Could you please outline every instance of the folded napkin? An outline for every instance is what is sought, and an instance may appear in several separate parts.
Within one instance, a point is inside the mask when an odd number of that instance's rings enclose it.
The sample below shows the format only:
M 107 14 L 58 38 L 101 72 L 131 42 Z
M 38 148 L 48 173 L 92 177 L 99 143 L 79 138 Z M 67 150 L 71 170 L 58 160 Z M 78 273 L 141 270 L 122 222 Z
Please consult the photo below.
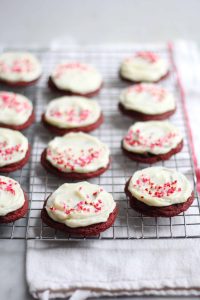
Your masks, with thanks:
M 35 297 L 44 300 L 52 298 L 71 296 L 70 300 L 83 300 L 89 297 L 124 295 L 187 295 L 189 294 L 200 295 L 200 271 L 197 267 L 200 263 L 200 257 L 199 252 L 200 244 L 200 240 L 196 239 L 192 240 L 156 240 L 150 241 L 146 240 L 120 241 L 70 242 L 41 242 L 33 241 L 28 243 L 27 260 L 27 279 L 31 294 Z
M 200 295 L 200 271 L 198 267 L 200 263 L 200 257 L 199 253 L 200 243 L 200 239 L 159 239 L 161 240 L 102 241 L 60 242 L 27 241 L 26 275 L 30 293 L 36 298 L 44 300 L 58 297 L 63 298 L 70 297 L 71 300 L 83 300 L 89 297 L 131 295 Z M 181 79 L 186 90 L 186 99 L 188 104 L 188 109 L 191 116 L 191 127 L 194 133 L 195 145 L 200 146 L 199 131 L 200 124 L 199 113 L 197 109 L 197 104 L 199 107 L 200 91 L 200 77 L 199 72 L 200 60 L 196 45 L 192 43 L 180 42 L 175 44 L 176 64 L 181 74 Z

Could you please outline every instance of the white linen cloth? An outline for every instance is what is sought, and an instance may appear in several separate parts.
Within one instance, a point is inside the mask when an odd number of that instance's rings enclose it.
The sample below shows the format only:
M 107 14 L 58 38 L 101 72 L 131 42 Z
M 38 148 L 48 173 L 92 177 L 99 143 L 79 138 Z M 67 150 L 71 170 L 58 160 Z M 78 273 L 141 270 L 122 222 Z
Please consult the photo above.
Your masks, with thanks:
M 129 295 L 200 295 L 200 271 L 198 267 L 200 264 L 200 254 L 199 256 L 200 243 L 199 239 L 164 239 L 160 240 L 103 241 L 59 242 L 49 242 L 27 241 L 26 275 L 30 293 L 36 298 L 44 300 L 58 297 L 63 298 L 70 297 L 71 300 L 83 300 L 89 297 Z M 186 92 L 186 98 L 191 119 L 191 124 L 196 147 L 200 148 L 200 136 L 199 132 L 200 124 L 199 112 L 197 108 L 200 100 L 200 58 L 195 43 L 175 42 L 176 63 L 181 74 L 181 78 Z
M 119 241 L 71 242 L 59 243 L 45 242 L 37 242 L 29 243 L 27 254 L 27 279 L 31 294 L 37 298 L 44 300 L 57 297 L 66 297 L 72 295 L 70 299 L 77 300 L 87 299 L 87 297 L 107 295 L 146 295 L 153 294 L 158 295 L 191 294 L 200 295 L 200 272 L 198 267 L 200 263 L 199 246 L 200 248 L 200 240 L 195 239 L 193 240 L 147 240 Z

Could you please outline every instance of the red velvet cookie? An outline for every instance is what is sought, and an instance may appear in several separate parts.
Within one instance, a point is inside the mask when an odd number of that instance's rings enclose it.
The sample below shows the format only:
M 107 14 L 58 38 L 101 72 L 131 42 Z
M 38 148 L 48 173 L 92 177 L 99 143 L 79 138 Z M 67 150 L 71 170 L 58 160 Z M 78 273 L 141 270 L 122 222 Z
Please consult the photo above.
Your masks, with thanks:
M 28 143 L 28 139 L 20 132 L 15 130 L 4 128 L 0 128 L 0 172 L 6 173 L 11 172 L 13 172 L 19 169 L 20 169 L 27 163 L 30 156 L 30 146 Z
M 184 175 L 173 170 L 168 169 L 160 167 L 154 167 L 155 169 L 154 179 L 153 179 L 146 175 L 151 173 L 146 171 L 154 168 L 149 168 L 139 171 L 134 174 L 135 178 L 131 177 L 128 181 L 125 186 L 125 192 L 130 201 L 130 206 L 135 210 L 145 215 L 152 217 L 171 217 L 176 216 L 181 213 L 188 209 L 192 204 L 194 200 L 194 194 L 191 187 L 189 183 Z M 157 181 L 162 181 L 163 172 L 171 172 L 172 176 L 170 181 L 163 181 L 163 183 L 154 182 L 155 177 Z M 163 206 L 157 204 L 164 202 L 169 204 L 173 200 L 174 204 Z M 140 199 L 136 198 L 133 194 L 134 189 L 137 195 Z M 186 192 L 184 193 L 185 186 L 187 186 Z M 136 173 L 140 173 L 141 176 L 137 176 Z M 171 196 L 175 197 L 170 200 L 170 199 Z M 183 198 L 186 201 L 182 202 Z M 152 204 L 147 205 L 148 202 Z M 166 179 L 171 177 L 167 176 Z M 130 189 L 130 184 L 131 186 L 131 192 Z
M 31 148 L 29 144 L 28 149 L 24 158 L 18 162 L 14 163 L 11 164 L 3 167 L 0 167 L 0 172 L 3 173 L 8 173 L 13 172 L 17 170 L 22 168 L 25 164 L 27 164 L 30 157 L 31 152 Z
M 53 228 L 64 232 L 67 234 L 83 236 L 94 236 L 99 235 L 99 234 L 112 226 L 115 220 L 118 213 L 118 209 L 117 206 L 111 214 L 110 212 L 110 215 L 107 221 L 102 223 L 95 224 L 83 227 L 73 228 L 71 228 L 61 223 L 59 223 L 51 219 L 48 215 L 45 208 L 44 209 L 46 202 L 45 200 L 44 206 L 41 212 L 41 217 L 44 223 Z
M 120 96 L 119 109 L 122 113 L 130 117 L 144 121 L 153 120 L 163 120 L 168 118 L 176 112 L 176 106 L 174 97 L 172 94 L 162 87 L 154 84 L 146 83 L 141 83 L 143 84 L 138 84 L 131 86 L 128 88 L 123 90 Z
M 0 79 L 0 84 L 6 85 L 11 87 L 16 88 L 28 87 L 36 84 L 40 78 L 39 76 L 37 79 L 29 82 L 22 81 L 16 82 L 11 82 L 7 80 L 4 80 Z
M 46 159 L 47 149 L 46 149 L 42 152 L 41 159 L 41 163 L 44 168 L 49 172 L 53 174 L 63 178 L 67 180 L 84 180 L 99 176 L 104 173 L 108 169 L 110 165 L 111 159 L 106 167 L 98 169 L 97 171 L 85 173 L 69 172 L 67 173 L 60 171 L 56 168 Z
M 70 96 L 74 95 L 77 96 L 81 96 L 90 98 L 95 96 L 99 94 L 100 91 L 103 86 L 103 83 L 101 83 L 100 87 L 94 91 L 87 93 L 83 93 L 73 92 L 69 90 L 59 89 L 53 82 L 51 78 L 52 77 L 49 77 L 48 84 L 49 88 L 53 90 L 51 91 L 57 92 Z
M 129 84 L 138 84 L 142 82 L 140 81 L 135 81 L 134 79 L 134 81 L 124 78 L 121 74 L 119 70 L 119 75 L 120 79 Z M 168 71 L 166 74 L 159 79 L 153 82 L 155 83 L 159 83 L 164 80 L 168 78 L 170 76 L 170 72 Z M 145 81 L 141 81 L 144 82 L 149 82 L 147 81 L 143 80 Z
M 154 155 L 150 153 L 147 152 L 142 154 L 132 153 L 123 148 L 123 146 L 122 145 L 122 149 L 125 155 L 129 157 L 131 159 L 138 162 L 150 164 L 157 163 L 155 162 L 167 160 L 171 158 L 171 156 L 175 155 L 175 154 L 180 152 L 182 150 L 183 146 L 183 141 L 181 141 L 177 146 L 177 147 L 171 150 L 167 153 L 158 155 Z
M 24 191 L 24 196 L 25 200 L 24 205 L 20 208 L 12 212 L 11 212 L 4 216 L 0 216 L 0 223 L 10 223 L 15 221 L 23 217 L 27 213 L 28 209 L 28 197 L 26 193 Z
M 50 125 L 48 122 L 46 122 L 44 114 L 42 116 L 42 121 L 45 127 L 52 133 L 58 136 L 61 136 L 67 133 L 72 132 L 80 132 L 78 131 L 86 132 L 90 132 L 96 129 L 103 123 L 104 119 L 103 114 L 101 114 L 98 120 L 93 124 L 87 126 L 81 127 L 72 128 L 68 129 L 59 128 L 55 126 Z
M 112 195 L 105 190 L 100 186 L 83 181 L 84 182 L 70 183 L 66 183 L 62 185 L 48 197 L 44 204 L 41 214 L 42 220 L 48 225 L 54 228 L 62 231 L 68 234 L 71 234 L 85 236 L 90 236 L 97 235 L 101 232 L 112 226 L 118 213 L 118 209 Z
M 176 216 L 185 211 L 191 206 L 194 200 L 194 194 L 192 193 L 190 197 L 185 201 L 187 202 L 172 205 L 165 207 L 155 207 L 149 206 L 139 201 L 134 197 L 131 194 L 128 190 L 128 187 L 130 180 L 126 183 L 125 190 L 125 192 L 129 199 L 131 208 L 132 208 L 138 212 L 143 214 L 147 216 L 154 217 L 171 217 Z
M 22 130 L 30 126 L 33 122 L 35 118 L 32 102 L 26 97 L 23 95 L 5 91 L 0 91 L 0 127 L 13 129 L 14 130 Z
M 100 107 L 97 101 L 88 99 L 88 98 L 77 96 L 62 96 L 64 97 L 57 98 L 49 102 L 46 108 L 45 112 L 42 116 L 42 121 L 46 128 L 50 130 L 53 133 L 57 135 L 63 135 L 70 132 L 77 132 L 81 131 L 86 132 L 92 131 L 101 125 L 103 121 L 103 115 Z
M 157 54 L 149 51 L 139 51 L 141 52 L 137 52 L 132 56 L 128 58 L 127 58 L 122 62 L 119 73 L 120 73 L 120 77 L 126 80 L 128 80 L 132 82 L 152 82 L 154 83 L 159 81 L 167 76 L 169 72 L 169 68 L 168 63 Z
M 176 111 L 176 108 L 172 110 L 165 113 L 152 115 L 145 114 L 135 111 L 127 109 L 120 103 L 119 104 L 119 109 L 123 114 L 128 116 L 134 119 L 140 120 L 142 121 L 159 120 L 163 120 L 167 119 L 173 115 Z
M 33 111 L 31 115 L 29 118 L 24 124 L 20 125 L 8 125 L 0 122 L 0 127 L 5 128 L 7 128 L 20 131 L 27 129 L 35 120 L 35 114 Z
M 98 176 L 103 173 L 107 170 L 110 164 L 110 153 L 109 149 L 106 144 L 102 143 L 99 139 L 95 137 L 82 132 L 72 132 L 60 137 L 56 137 L 50 141 L 47 147 L 43 152 L 41 156 L 41 162 L 45 169 L 50 172 L 61 177 L 71 180 L 81 180 Z
M 93 66 L 83 63 L 75 61 L 68 61 L 57 65 L 50 76 L 48 84 L 49 84 L 50 88 L 68 95 L 76 95 L 90 97 L 94 96 L 98 93 L 102 86 L 102 79 L 101 75 Z
M 26 213 L 28 209 L 28 198 L 26 194 L 22 189 L 19 183 L 11 178 L 3 176 L 0 176 L 0 196 L 1 194 L 0 201 L 0 223 L 9 223 L 19 219 L 23 217 Z
M 156 162 L 170 159 L 171 156 L 181 151 L 183 147 L 183 139 L 181 134 L 178 129 L 174 125 L 167 121 L 150 121 L 146 122 L 137 122 L 129 128 L 128 132 L 122 141 L 121 147 L 125 155 L 131 159 L 139 162 L 151 164 Z
M 40 78 L 41 74 L 41 66 L 39 62 L 35 56 L 30 53 L 20 52 L 5 52 L 0 55 L 0 83 L 1 83 L 14 87 L 24 87 L 29 86 L 35 84 L 38 79 Z

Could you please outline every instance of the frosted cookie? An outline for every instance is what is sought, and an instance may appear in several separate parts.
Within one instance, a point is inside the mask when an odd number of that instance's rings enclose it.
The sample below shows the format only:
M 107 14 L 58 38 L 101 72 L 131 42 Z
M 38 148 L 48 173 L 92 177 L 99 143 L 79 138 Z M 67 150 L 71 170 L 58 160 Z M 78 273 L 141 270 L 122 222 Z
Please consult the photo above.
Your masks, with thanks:
M 30 53 L 22 52 L 5 52 L 0 55 L 0 82 L 5 83 L 12 86 L 26 86 L 34 84 L 39 78 L 41 75 L 42 69 L 41 71 L 41 66 L 39 62 L 35 56 Z
M 182 174 L 173 169 L 169 169 L 162 167 L 151 167 L 135 172 L 126 184 L 125 191 L 130 200 L 130 206 L 135 210 L 145 215 L 155 217 L 170 217 L 175 216 L 186 210 L 190 207 L 193 202 L 194 198 L 192 187 L 190 183 L 186 177 Z
M 55 68 L 49 79 L 49 86 L 55 90 L 66 94 L 90 97 L 96 95 L 99 91 L 102 85 L 102 76 L 93 66 L 79 62 L 73 61 L 71 62 L 65 62 L 58 65 Z
M 129 128 L 128 132 L 124 138 L 123 137 L 122 146 L 123 152 L 131 159 L 139 162 L 152 164 L 158 161 L 170 159 L 169 158 L 173 155 L 181 151 L 183 144 L 183 138 L 181 134 L 178 129 L 174 125 L 167 121 L 149 121 L 145 122 L 137 122 Z
M 26 213 L 28 209 L 28 198 L 18 182 L 8 177 L 2 176 L 0 176 L 0 223 L 8 223 L 13 222 L 23 217 Z
M 30 126 L 33 122 L 35 118 L 34 112 L 33 110 L 33 106 L 30 100 L 24 96 L 22 95 L 9 92 L 2 91 L 1 93 L 0 91 L 0 127 L 8 128 L 16 130 L 22 130 Z
M 47 148 L 43 152 L 41 158 L 41 162 L 45 169 L 50 172 L 66 179 L 79 180 L 87 179 L 98 176 L 103 173 L 107 170 L 110 164 L 110 152 L 107 145 L 103 144 L 99 139 L 90 135 L 83 133 L 80 132 L 76 133 L 69 133 L 61 137 L 56 137 L 49 143 Z
M 80 182 L 76 183 L 66 183 L 62 185 L 48 197 L 44 204 L 41 214 L 42 221 L 48 225 L 56 229 L 63 231 L 68 234 L 72 234 L 84 236 L 90 236 L 97 235 L 108 228 L 114 223 L 118 210 L 111 194 L 107 192 L 99 186 L 86 182 Z
M 131 86 L 128 88 L 123 90 L 120 96 L 119 108 L 121 112 L 133 118 L 139 119 L 144 121 L 151 120 L 161 120 L 166 119 L 173 115 L 176 109 L 175 99 L 173 95 L 165 89 L 157 85 L 153 84 L 145 83 L 147 84 L 139 84 Z
M 162 79 L 166 76 L 168 75 L 169 69 L 168 63 L 158 55 L 152 52 L 146 51 L 141 51 L 130 57 L 125 59 L 122 63 L 120 69 L 120 74 L 121 78 L 132 82 L 156 82 Z
M 27 163 L 30 156 L 30 147 L 27 139 L 21 132 L 9 129 L 4 128 L 0 128 L 0 172 L 6 172 L 6 173 L 15 171 L 18 169 L 20 169 Z
M 102 124 L 103 120 L 103 115 L 101 109 L 99 105 L 96 101 L 83 97 L 73 96 L 65 96 L 51 101 L 48 105 L 45 112 L 42 116 L 43 123 L 48 130 L 52 133 L 59 135 L 63 135 L 69 132 L 76 132 L 78 131 L 89 132 L 97 128 Z

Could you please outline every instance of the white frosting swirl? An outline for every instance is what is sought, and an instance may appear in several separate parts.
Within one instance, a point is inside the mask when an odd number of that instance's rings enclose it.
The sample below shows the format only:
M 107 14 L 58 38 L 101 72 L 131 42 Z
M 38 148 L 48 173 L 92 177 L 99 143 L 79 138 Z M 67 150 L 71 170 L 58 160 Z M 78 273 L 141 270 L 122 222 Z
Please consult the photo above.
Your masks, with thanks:
M 80 182 L 78 183 L 66 183 L 60 186 L 55 192 L 51 194 L 47 201 L 46 206 L 46 210 L 50 218 L 57 222 L 62 223 L 69 227 L 73 228 L 82 227 L 107 221 L 111 212 L 115 209 L 116 205 L 111 194 L 107 192 L 98 185 L 91 184 L 88 182 Z
M 146 83 L 147 84 L 139 84 L 135 85 L 123 90 L 120 96 L 120 103 L 127 109 L 150 115 L 162 114 L 163 113 L 174 110 L 176 106 L 174 96 L 169 92 L 165 89 L 159 86 L 154 84 L 150 84 Z
M 59 170 L 66 173 L 70 172 L 85 173 L 97 171 L 101 168 L 105 168 L 109 163 L 109 151 L 108 147 L 95 137 L 81 132 L 76 133 L 70 133 L 65 135 L 61 137 L 56 137 L 48 144 L 47 151 L 46 159 L 55 167 Z
M 46 110 L 45 115 L 45 121 L 57 127 L 62 128 L 68 128 L 81 127 L 89 125 L 95 123 L 99 118 L 101 114 L 101 110 L 99 105 L 96 101 L 83 97 L 77 97 L 73 96 L 69 97 L 65 96 L 67 97 L 62 97 L 54 100 L 49 103 Z
M 21 125 L 25 123 L 29 118 L 31 115 L 33 111 L 33 106 L 29 99 L 22 95 L 9 92 L 2 91 L 1 93 L 0 91 L 0 123 L 2 123 L 8 125 Z
M 123 148 L 130 152 L 137 153 L 145 153 L 147 152 L 156 155 L 167 153 L 171 150 L 177 147 L 178 144 L 183 140 L 182 136 L 179 131 L 174 125 L 167 121 L 150 121 L 146 122 L 137 122 L 129 128 L 128 132 L 123 141 Z
M 157 55 L 151 52 L 138 52 L 133 56 L 128 58 L 123 61 L 121 66 L 120 73 L 123 77 L 129 80 L 140 82 L 141 81 L 150 82 L 154 82 L 158 80 L 162 77 L 168 73 L 169 67 L 166 61 L 161 58 Z
M 20 161 L 25 157 L 28 149 L 28 141 L 27 139 L 21 132 L 9 129 L 4 128 L 0 128 L 0 167 L 6 166 Z
M 24 205 L 25 199 L 23 191 L 20 186 L 20 184 L 16 181 L 8 177 L 2 176 L 0 176 L 0 216 L 4 216 L 11 212 L 15 211 L 20 208 Z
M 41 74 L 41 66 L 39 62 L 35 56 L 30 53 L 22 52 L 6 52 L 0 55 L 0 79 L 3 80 L 14 83 L 19 82 L 30 82 L 37 79 Z
M 149 206 L 164 207 L 180 203 L 185 203 L 192 194 L 192 187 L 190 183 L 184 175 L 180 173 L 175 170 L 162 167 L 150 167 L 145 169 L 135 172 L 132 177 L 129 183 L 128 189 L 133 197 Z
M 100 73 L 93 67 L 89 65 L 78 62 L 64 62 L 56 66 L 56 67 L 52 74 L 51 73 L 51 78 L 56 87 L 62 90 L 70 91 L 76 93 L 88 93 L 96 91 L 101 86 L 102 82 L 102 78 Z

